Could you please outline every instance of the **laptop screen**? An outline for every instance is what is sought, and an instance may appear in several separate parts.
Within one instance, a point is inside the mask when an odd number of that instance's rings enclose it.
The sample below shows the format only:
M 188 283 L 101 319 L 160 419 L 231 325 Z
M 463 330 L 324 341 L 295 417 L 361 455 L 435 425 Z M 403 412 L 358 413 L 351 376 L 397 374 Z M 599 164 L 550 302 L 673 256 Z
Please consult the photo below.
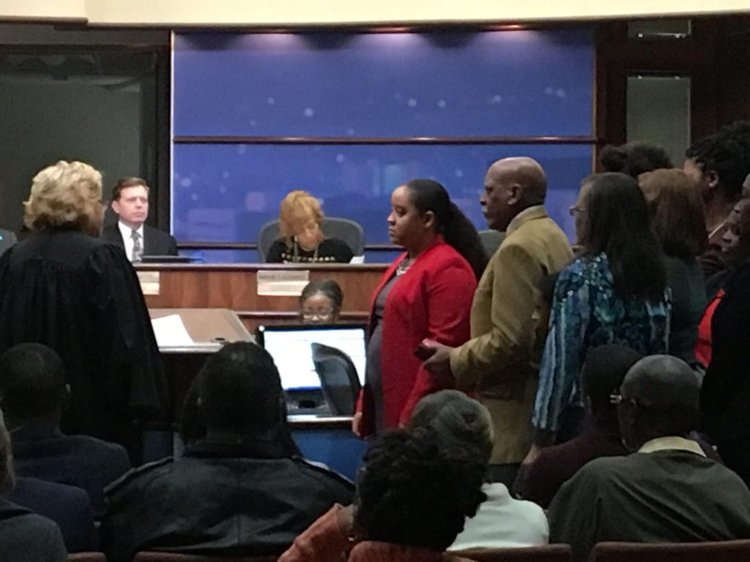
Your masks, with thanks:
M 360 382 L 364 385 L 366 362 L 366 334 L 365 327 L 361 325 L 281 325 L 277 326 L 259 326 L 258 331 L 258 343 L 264 347 L 272 357 L 279 371 L 283 389 L 287 391 L 303 389 L 320 388 L 320 380 L 313 365 L 311 343 L 317 343 L 336 348 L 349 355 L 356 369 Z

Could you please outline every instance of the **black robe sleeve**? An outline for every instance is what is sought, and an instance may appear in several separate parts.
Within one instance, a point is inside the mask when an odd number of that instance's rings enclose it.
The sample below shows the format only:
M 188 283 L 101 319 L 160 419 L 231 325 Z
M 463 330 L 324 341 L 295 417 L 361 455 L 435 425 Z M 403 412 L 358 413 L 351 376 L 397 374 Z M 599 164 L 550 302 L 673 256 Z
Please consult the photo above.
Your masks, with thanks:
M 139 422 L 157 422 L 166 420 L 168 401 L 167 387 L 156 341 L 145 302 L 136 273 L 120 249 L 107 245 L 102 245 L 90 256 L 86 265 L 85 279 L 89 285 L 86 292 L 91 306 L 93 327 L 91 334 L 96 340 L 96 345 L 92 346 L 101 374 L 108 374 L 103 388 L 109 402 L 126 404 L 129 420 Z

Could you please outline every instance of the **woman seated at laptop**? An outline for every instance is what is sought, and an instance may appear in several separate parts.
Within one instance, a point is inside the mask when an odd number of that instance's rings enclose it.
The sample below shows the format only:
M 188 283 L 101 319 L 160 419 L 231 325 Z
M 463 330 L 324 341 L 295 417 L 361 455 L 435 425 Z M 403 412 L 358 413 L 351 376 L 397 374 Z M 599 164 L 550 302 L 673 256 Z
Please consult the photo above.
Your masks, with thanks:
M 279 218 L 279 238 L 270 246 L 266 259 L 266 263 L 350 263 L 354 253 L 345 242 L 335 238 L 325 238 L 320 226 L 324 216 L 318 200 L 305 191 L 297 190 L 289 193 L 281 203 Z
M 365 385 L 353 424 L 354 434 L 363 437 L 405 424 L 419 399 L 440 389 L 435 380 L 422 366 L 423 358 L 416 356 L 423 340 L 428 339 L 448 345 L 459 345 L 470 338 L 469 320 L 471 305 L 478 280 L 488 261 L 476 229 L 451 199 L 445 188 L 434 180 L 416 179 L 396 188 L 391 197 L 392 210 L 387 219 L 389 235 L 393 243 L 402 246 L 405 252 L 388 268 L 375 291 L 372 301 Z
M 331 279 L 309 282 L 302 291 L 299 298 L 299 312 L 304 324 L 333 324 L 338 322 L 343 300 L 343 293 L 337 282 Z

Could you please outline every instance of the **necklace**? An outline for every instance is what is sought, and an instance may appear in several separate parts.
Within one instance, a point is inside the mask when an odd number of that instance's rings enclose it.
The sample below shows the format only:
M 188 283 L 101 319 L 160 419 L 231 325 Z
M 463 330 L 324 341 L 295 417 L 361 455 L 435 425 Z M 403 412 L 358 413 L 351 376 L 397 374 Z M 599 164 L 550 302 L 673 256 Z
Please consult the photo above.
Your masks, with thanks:
M 395 273 L 397 277 L 398 277 L 406 273 L 412 264 L 413 259 L 408 257 L 401 261 L 398 265 Z
M 293 263 L 297 263 L 300 261 L 299 252 L 300 247 L 297 241 L 296 236 L 294 240 L 293 251 Z M 318 252 L 319 244 L 314 248 L 313 257 L 309 260 L 312 262 L 318 262 Z

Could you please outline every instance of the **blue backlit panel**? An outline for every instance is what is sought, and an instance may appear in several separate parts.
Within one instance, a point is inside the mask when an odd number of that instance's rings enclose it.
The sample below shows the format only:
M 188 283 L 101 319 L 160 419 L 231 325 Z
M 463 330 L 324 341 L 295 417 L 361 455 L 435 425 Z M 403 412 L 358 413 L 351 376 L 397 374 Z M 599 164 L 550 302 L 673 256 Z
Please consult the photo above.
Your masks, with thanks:
M 592 146 L 581 144 L 545 144 L 493 145 L 471 144 L 471 137 L 592 136 L 594 51 L 593 34 L 590 29 L 462 33 L 384 34 L 178 34 L 174 40 L 174 136 L 323 137 L 358 138 L 444 137 L 469 139 L 465 145 L 346 145 L 203 144 L 175 143 L 173 149 L 173 230 L 180 241 L 255 242 L 262 223 L 277 216 L 279 202 L 290 189 L 306 189 L 322 200 L 326 214 L 354 219 L 364 226 L 368 244 L 388 243 L 385 221 L 392 189 L 410 179 L 427 176 L 442 182 L 478 228 L 485 228 L 478 201 L 485 171 L 492 161 L 508 155 L 530 155 L 541 161 L 551 179 L 547 208 L 572 237 L 573 226 L 566 209 L 573 203 L 580 179 L 591 172 Z M 247 259 L 248 252 L 222 252 L 222 259 Z M 210 252 L 205 252 L 207 262 L 217 258 Z
M 293 189 L 306 189 L 321 200 L 326 215 L 352 218 L 363 225 L 368 243 L 388 243 L 386 221 L 393 189 L 411 179 L 420 177 L 433 178 L 444 184 L 457 203 L 480 229 L 486 227 L 480 210 L 479 197 L 487 167 L 497 158 L 519 155 L 529 155 L 539 160 L 549 175 L 548 208 L 553 217 L 571 234 L 573 226 L 566 209 L 575 202 L 580 179 L 591 172 L 592 147 L 586 145 L 418 146 L 351 146 L 175 145 L 174 150 L 173 222 L 175 235 L 182 240 L 254 242 L 262 224 L 277 217 L 280 200 Z
M 177 34 L 174 55 L 174 133 L 178 136 L 193 135 L 381 137 L 420 136 L 540 136 L 591 136 L 594 62 L 593 30 L 585 29 L 571 30 L 534 30 L 458 33 L 296 34 Z

